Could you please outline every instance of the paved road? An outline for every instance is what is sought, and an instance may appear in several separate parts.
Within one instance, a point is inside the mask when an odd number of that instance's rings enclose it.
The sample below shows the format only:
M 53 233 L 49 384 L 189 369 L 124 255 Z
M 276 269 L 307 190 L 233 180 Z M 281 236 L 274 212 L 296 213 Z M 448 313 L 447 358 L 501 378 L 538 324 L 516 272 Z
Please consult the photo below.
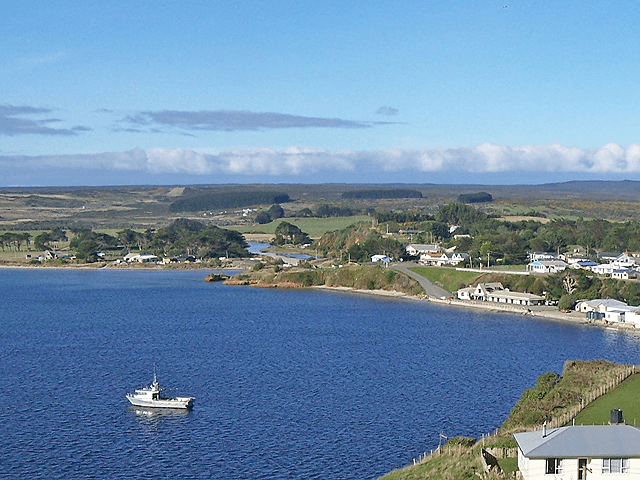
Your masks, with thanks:
M 450 297 L 451 293 L 436 285 L 424 277 L 408 269 L 419 265 L 414 262 L 402 263 L 395 263 L 391 265 L 392 268 L 400 272 L 405 274 L 419 282 L 424 290 L 426 295 L 439 298 L 444 297 Z

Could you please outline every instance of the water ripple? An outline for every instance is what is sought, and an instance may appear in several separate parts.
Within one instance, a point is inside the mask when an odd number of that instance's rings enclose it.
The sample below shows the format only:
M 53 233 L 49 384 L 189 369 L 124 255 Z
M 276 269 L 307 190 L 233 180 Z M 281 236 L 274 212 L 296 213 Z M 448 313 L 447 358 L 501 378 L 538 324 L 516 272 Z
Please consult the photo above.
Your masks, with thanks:
M 519 317 L 473 312 L 419 303 L 312 291 L 286 291 L 230 287 L 202 282 L 202 272 L 92 272 L 39 270 L 27 271 L 1 270 L 0 283 L 3 299 L 0 309 L 0 390 L 11 399 L 0 412 L 0 447 L 5 478 L 151 478 L 304 479 L 323 478 L 370 479 L 410 463 L 412 459 L 438 445 L 438 434 L 479 436 L 496 428 L 519 396 L 544 370 L 560 371 L 565 360 L 598 358 L 640 364 L 638 340 L 624 334 Z M 196 397 L 194 410 L 187 412 L 154 412 L 129 406 L 123 394 L 150 381 L 155 363 L 161 381 L 175 392 Z

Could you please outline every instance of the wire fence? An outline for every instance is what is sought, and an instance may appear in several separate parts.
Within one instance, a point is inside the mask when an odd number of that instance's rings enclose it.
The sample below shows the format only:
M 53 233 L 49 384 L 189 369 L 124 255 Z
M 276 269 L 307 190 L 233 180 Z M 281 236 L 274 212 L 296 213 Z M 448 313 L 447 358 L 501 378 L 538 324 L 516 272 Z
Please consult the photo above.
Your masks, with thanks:
M 560 416 L 555 416 L 547 421 L 547 428 L 556 428 L 570 424 L 577 414 L 598 398 L 606 394 L 632 375 L 639 372 L 640 367 L 633 365 L 629 365 L 624 367 L 612 378 L 605 383 L 583 394 L 582 398 L 579 404 L 572 406 Z M 440 445 L 435 449 L 424 453 L 417 458 L 412 459 L 414 464 L 421 463 L 434 456 L 462 456 L 467 454 L 474 448 L 464 445 Z M 497 429 L 493 432 L 482 435 L 481 439 L 478 443 L 482 442 L 482 449 L 491 455 L 496 458 L 516 458 L 518 455 L 518 448 L 485 447 L 485 443 L 490 443 L 493 437 L 501 433 L 501 429 Z M 532 431 L 540 429 L 542 426 L 529 426 L 531 427 L 521 429 L 525 431 Z

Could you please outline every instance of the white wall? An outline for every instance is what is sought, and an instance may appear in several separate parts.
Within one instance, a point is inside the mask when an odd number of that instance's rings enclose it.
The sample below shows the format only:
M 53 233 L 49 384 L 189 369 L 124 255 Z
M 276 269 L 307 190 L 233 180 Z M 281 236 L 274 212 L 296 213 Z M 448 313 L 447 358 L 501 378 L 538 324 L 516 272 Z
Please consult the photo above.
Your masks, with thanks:
M 547 480 L 577 480 L 578 476 L 578 459 L 563 459 L 563 475 L 549 475 L 545 474 L 546 464 L 546 459 L 526 459 L 519 450 L 518 465 L 524 480 L 542 479 Z M 602 466 L 603 462 L 601 458 L 589 458 L 587 462 L 587 473 L 586 480 L 640 480 L 640 459 L 636 458 L 629 459 L 629 473 L 621 474 L 602 474 Z

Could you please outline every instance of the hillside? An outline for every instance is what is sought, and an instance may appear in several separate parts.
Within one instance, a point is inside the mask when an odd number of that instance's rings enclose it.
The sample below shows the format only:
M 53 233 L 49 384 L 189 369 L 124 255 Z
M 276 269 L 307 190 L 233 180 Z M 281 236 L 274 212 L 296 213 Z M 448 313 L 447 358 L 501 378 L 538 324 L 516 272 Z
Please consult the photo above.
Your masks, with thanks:
M 383 476 L 380 480 L 422 480 L 430 479 L 447 480 L 474 479 L 484 473 L 480 455 L 481 449 L 491 450 L 496 455 L 509 450 L 517 446 L 512 434 L 521 431 L 538 429 L 545 420 L 553 427 L 568 424 L 576 416 L 576 423 L 588 424 L 587 417 L 597 424 L 608 422 L 610 410 L 629 405 L 630 399 L 640 397 L 640 375 L 633 366 L 615 364 L 600 360 L 590 361 L 566 361 L 561 375 L 552 372 L 541 375 L 533 387 L 525 390 L 500 429 L 494 435 L 479 440 L 457 437 L 448 440 L 442 448 L 415 464 Z M 498 458 L 498 464 L 504 472 L 514 472 L 517 468 L 516 458 Z M 632 422 L 640 412 L 636 408 L 629 408 L 625 417 Z M 488 478 L 510 478 L 494 469 Z M 586 408 L 575 416 L 584 403 L 588 404 Z M 595 416 L 590 412 L 598 412 Z

